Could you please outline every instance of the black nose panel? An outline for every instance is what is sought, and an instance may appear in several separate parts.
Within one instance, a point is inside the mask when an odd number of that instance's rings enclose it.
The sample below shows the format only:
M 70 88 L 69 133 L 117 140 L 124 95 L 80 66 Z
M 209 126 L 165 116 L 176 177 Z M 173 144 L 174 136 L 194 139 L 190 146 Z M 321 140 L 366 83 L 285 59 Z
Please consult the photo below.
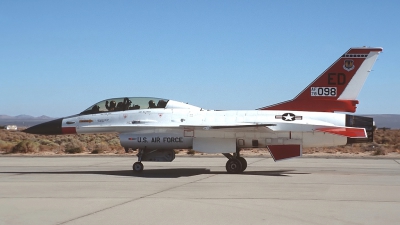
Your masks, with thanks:
M 61 119 L 58 119 L 43 123 L 30 127 L 24 130 L 23 132 L 34 134 L 52 135 L 61 134 L 62 134 L 62 122 L 63 118 L 59 118 Z

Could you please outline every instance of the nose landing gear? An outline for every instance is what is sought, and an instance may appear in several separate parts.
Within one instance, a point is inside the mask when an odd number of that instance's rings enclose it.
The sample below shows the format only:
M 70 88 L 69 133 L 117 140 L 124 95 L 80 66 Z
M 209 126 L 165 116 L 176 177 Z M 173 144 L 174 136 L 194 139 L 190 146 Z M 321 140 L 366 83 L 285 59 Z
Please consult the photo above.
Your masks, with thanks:
M 135 162 L 132 167 L 134 172 L 142 172 L 144 168 L 143 164 L 140 162 Z
M 144 168 L 143 164 L 141 163 L 143 154 L 144 154 L 144 149 L 139 149 L 139 151 L 137 155 L 138 159 L 138 162 L 135 162 L 132 167 L 133 171 L 136 172 L 142 172 Z
M 175 153 L 173 149 L 149 149 L 143 148 L 145 149 L 139 149 L 139 151 L 137 155 L 138 159 L 138 162 L 135 162 L 132 167 L 134 172 L 139 172 L 143 171 L 143 166 L 142 161 L 168 162 L 172 162 L 175 158 Z

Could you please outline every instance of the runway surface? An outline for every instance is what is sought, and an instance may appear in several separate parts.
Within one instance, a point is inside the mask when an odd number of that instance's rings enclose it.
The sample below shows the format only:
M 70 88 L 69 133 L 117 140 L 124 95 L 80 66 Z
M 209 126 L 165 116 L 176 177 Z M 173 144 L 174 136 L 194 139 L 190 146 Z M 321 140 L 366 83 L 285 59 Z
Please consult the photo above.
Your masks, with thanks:
M 363 224 L 400 224 L 400 160 L 388 159 L 342 159 L 300 158 L 276 163 L 270 158 L 248 158 L 248 169 L 242 174 L 226 174 L 225 169 L 226 158 L 220 157 L 177 157 L 174 162 L 164 163 L 144 162 L 145 172 L 138 174 L 131 172 L 131 164 L 137 160 L 133 157 L 98 157 L 0 157 L 0 224 L 198 224 Z

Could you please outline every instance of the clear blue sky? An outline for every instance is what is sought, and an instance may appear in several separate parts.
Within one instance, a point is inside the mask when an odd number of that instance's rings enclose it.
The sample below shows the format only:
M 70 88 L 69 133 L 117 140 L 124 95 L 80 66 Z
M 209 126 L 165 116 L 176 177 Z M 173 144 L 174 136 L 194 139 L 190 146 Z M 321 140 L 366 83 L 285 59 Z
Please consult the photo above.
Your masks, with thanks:
M 34 1 L 0 0 L 0 114 L 13 116 L 24 114 L 36 116 L 44 115 L 59 117 L 78 113 L 101 100 L 114 97 L 137 96 L 173 99 L 209 109 L 254 109 L 293 98 L 350 47 L 369 46 L 384 48 L 359 96 L 358 114 L 386 113 L 399 114 L 400 58 L 396 52 L 400 52 L 400 1 L 279 1 L 204 1 L 88 1 Z

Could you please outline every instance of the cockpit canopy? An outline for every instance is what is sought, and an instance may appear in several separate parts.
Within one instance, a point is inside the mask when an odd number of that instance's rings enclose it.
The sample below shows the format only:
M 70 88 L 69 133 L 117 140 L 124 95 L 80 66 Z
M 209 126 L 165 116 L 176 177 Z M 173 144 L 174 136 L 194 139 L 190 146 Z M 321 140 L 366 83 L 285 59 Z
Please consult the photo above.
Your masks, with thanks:
M 101 101 L 93 105 L 79 114 L 91 114 L 107 112 L 116 111 L 134 110 L 138 109 L 161 108 L 165 108 L 169 100 L 157 98 L 145 97 L 127 97 L 123 98 L 114 98 Z
M 184 103 L 160 98 L 144 97 L 124 97 L 120 98 L 114 98 L 101 101 L 93 105 L 87 109 L 80 113 L 81 115 L 101 113 L 108 112 L 122 111 L 131 110 L 145 109 L 158 108 L 177 108 L 184 109 L 182 108 L 191 109 L 201 109 L 201 108 Z

